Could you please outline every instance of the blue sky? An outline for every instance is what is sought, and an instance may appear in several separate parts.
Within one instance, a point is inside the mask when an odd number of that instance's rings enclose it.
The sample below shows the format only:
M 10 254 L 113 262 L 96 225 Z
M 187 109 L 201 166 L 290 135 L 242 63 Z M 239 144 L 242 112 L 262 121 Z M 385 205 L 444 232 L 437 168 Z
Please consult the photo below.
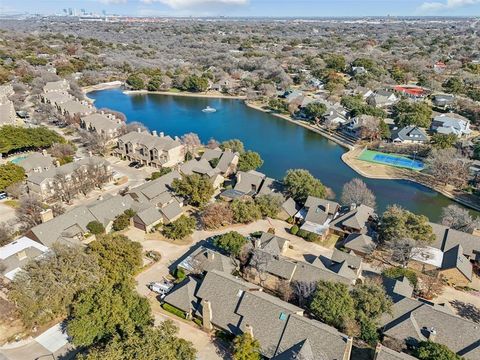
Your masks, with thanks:
M 99 12 L 104 9 L 109 13 L 137 16 L 188 16 L 192 15 L 201 16 L 270 16 L 275 17 L 296 16 L 363 16 L 368 15 L 375 16 L 394 15 L 392 16 L 413 15 L 480 16 L 480 0 L 332 0 L 328 1 L 324 0 L 16 0 L 0 0 L 0 13 L 26 12 L 46 14 L 59 13 L 65 8 L 85 9 L 89 11 Z

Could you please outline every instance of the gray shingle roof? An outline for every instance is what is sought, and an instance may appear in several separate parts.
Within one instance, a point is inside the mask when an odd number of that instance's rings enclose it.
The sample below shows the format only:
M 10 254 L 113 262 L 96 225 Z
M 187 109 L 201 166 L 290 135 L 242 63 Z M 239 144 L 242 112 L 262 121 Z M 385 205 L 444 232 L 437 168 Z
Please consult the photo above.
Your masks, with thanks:
M 479 359 L 480 353 L 480 325 L 462 318 L 434 309 L 431 305 L 421 303 L 416 308 L 400 317 L 386 325 L 383 332 L 390 337 L 401 340 L 420 341 L 426 341 L 428 337 L 427 329 L 432 328 L 436 330 L 435 342 L 446 345 L 453 351 L 467 359 Z
M 182 208 L 180 204 L 177 200 L 174 200 L 168 204 L 160 209 L 160 211 L 163 215 L 167 221 L 172 221 L 177 217 L 183 213 L 183 212 Z
M 300 206 L 292 199 L 294 198 L 288 198 L 282 205 L 282 209 L 286 212 L 288 216 L 292 217 L 300 210 Z
M 367 223 L 369 218 L 375 214 L 374 209 L 362 204 L 354 209 L 339 217 L 335 219 L 331 222 L 330 227 L 342 231 L 344 226 L 348 228 L 351 228 L 361 232 L 365 232 Z
M 229 331 L 234 334 L 238 333 L 241 316 L 236 313 L 237 306 L 243 296 L 244 292 L 250 289 L 259 290 L 261 288 L 230 275 L 214 270 L 207 273 L 197 293 L 198 298 L 210 301 L 212 310 L 212 323 L 221 328 Z
M 23 167 L 26 173 L 28 173 L 35 169 L 40 168 L 43 170 L 47 170 L 53 166 L 53 158 L 48 154 L 43 155 L 43 154 L 35 152 L 35 153 L 30 154 L 25 158 L 19 161 L 17 165 Z
M 264 251 L 269 253 L 275 256 L 280 256 L 285 245 L 285 243 L 289 242 L 288 240 L 270 233 L 263 232 L 261 236 L 258 240 L 258 244 L 260 248 Z
M 480 253 L 480 237 L 464 232 L 448 228 L 448 227 L 443 225 L 434 223 L 430 223 L 436 238 L 434 243 L 430 245 L 445 252 L 449 250 L 457 245 L 461 245 L 463 249 L 463 254 L 470 258 L 475 258 L 475 253 Z
M 248 194 L 252 192 L 258 192 L 262 183 L 265 178 L 264 174 L 254 171 L 243 172 L 242 170 L 237 173 L 237 182 L 233 190 L 239 191 L 245 194 Z
M 443 253 L 442 270 L 457 268 L 470 282 L 472 279 L 472 265 L 468 259 L 463 255 L 463 249 L 461 245 L 456 245 L 447 251 Z
M 149 207 L 145 209 L 138 212 L 137 211 L 136 217 L 142 221 L 142 223 L 148 226 L 160 221 L 162 218 L 162 213 L 154 206 L 149 206 Z
M 421 129 L 415 126 L 411 125 L 412 126 L 408 126 L 392 131 L 391 138 L 393 140 L 399 139 L 399 140 L 403 141 L 424 142 L 428 140 L 428 137 L 426 133 Z
M 345 352 L 349 346 L 347 343 L 348 337 L 335 329 L 320 322 L 308 319 L 298 315 L 290 315 L 288 322 L 279 344 L 277 353 L 281 353 L 291 348 L 304 340 L 308 339 L 315 360 L 332 360 L 343 359 Z
M 260 291 L 245 292 L 236 312 L 243 317 L 240 324 L 240 329 L 246 333 L 246 326 L 249 325 L 253 328 L 253 335 L 260 343 L 263 355 L 267 357 L 271 357 L 275 354 L 279 339 L 280 339 L 287 323 L 290 315 L 295 314 L 304 314 L 302 309 L 279 299 L 273 296 Z
M 199 302 L 196 296 L 199 287 L 202 281 L 190 276 L 182 282 L 174 287 L 165 297 L 163 301 L 187 313 L 191 311 L 197 311 L 199 307 Z
M 119 138 L 119 142 L 126 143 L 131 142 L 132 144 L 136 144 L 143 145 L 149 149 L 153 149 L 154 148 L 160 151 L 165 150 L 167 151 L 177 147 L 182 146 L 180 142 L 171 138 L 170 136 L 156 136 L 151 134 L 147 132 L 130 132 Z
M 367 254 L 371 254 L 374 250 L 376 248 L 376 244 L 371 237 L 365 234 L 353 233 L 347 236 L 343 242 L 343 246 L 348 249 L 360 252 Z
M 377 353 L 375 360 L 415 360 L 416 358 L 407 354 L 398 352 L 383 346 L 381 346 L 381 347 Z
M 231 258 L 211 249 L 209 249 L 203 246 L 201 246 L 196 249 L 183 260 L 179 265 L 181 267 L 190 272 L 194 272 L 196 271 L 201 273 L 215 270 L 231 274 L 235 268 L 235 264 L 233 263 Z
M 180 167 L 180 172 L 186 175 L 191 175 L 195 173 L 199 174 L 204 175 L 208 173 L 213 170 L 212 166 L 210 164 L 207 160 L 203 159 L 198 160 L 194 159 L 191 160 L 186 162 L 182 165 Z
M 335 248 L 331 257 L 331 260 L 337 263 L 342 263 L 345 261 L 347 262 L 349 266 L 355 269 L 360 269 L 362 264 L 362 258 L 358 256 L 353 253 L 349 253 L 342 251 L 339 250 Z

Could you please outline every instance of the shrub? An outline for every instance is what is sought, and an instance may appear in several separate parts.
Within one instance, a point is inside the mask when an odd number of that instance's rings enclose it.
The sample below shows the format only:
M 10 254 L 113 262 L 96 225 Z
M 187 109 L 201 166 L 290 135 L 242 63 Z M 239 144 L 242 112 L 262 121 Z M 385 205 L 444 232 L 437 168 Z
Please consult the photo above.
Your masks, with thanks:
M 412 286 L 416 288 L 417 286 L 418 280 L 417 275 L 413 270 L 405 268 L 397 267 L 393 267 L 383 271 L 382 274 L 386 277 L 394 279 L 399 279 L 403 277 L 406 277 L 409 281 Z
M 86 226 L 90 233 L 96 235 L 101 234 L 105 232 L 105 228 L 104 228 L 103 224 L 98 221 L 91 221 Z
M 114 221 L 113 220 L 112 229 L 115 231 L 120 231 L 126 229 L 130 224 L 130 217 L 126 214 L 125 213 L 116 217 Z
M 203 323 L 202 319 L 198 318 L 193 318 L 192 320 L 194 323 L 200 327 L 204 326 L 203 325 Z
M 299 227 L 297 225 L 293 225 L 290 230 L 290 233 L 293 235 L 297 235 L 299 231 Z
M 164 225 L 163 229 L 163 233 L 167 238 L 175 240 L 182 239 L 192 234 L 194 230 L 196 223 L 195 219 L 184 215 L 183 214 L 180 218 L 168 224 Z
M 185 313 L 181 310 L 177 308 L 166 303 L 164 303 L 163 305 L 162 303 L 162 308 L 166 311 L 175 315 L 183 319 L 186 319 L 186 317 Z
M 186 276 L 185 272 L 183 268 L 179 268 L 177 267 L 174 274 L 175 277 L 179 282 L 182 281 L 186 278 Z
M 318 240 L 318 235 L 314 233 L 300 229 L 299 229 L 296 235 L 302 238 L 307 241 L 312 242 L 314 242 Z

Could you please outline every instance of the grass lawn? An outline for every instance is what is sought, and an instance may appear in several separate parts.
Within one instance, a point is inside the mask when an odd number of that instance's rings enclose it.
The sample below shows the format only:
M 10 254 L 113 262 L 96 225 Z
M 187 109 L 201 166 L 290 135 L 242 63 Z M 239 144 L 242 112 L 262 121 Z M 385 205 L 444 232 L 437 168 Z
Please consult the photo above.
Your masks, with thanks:
M 315 243 L 317 243 L 327 248 L 333 248 L 339 239 L 339 236 L 334 234 L 329 234 L 325 240 L 320 240 Z
M 18 208 L 19 204 L 19 201 L 17 200 L 5 200 L 7 201 L 2 202 L 6 205 L 10 207 L 15 209 Z

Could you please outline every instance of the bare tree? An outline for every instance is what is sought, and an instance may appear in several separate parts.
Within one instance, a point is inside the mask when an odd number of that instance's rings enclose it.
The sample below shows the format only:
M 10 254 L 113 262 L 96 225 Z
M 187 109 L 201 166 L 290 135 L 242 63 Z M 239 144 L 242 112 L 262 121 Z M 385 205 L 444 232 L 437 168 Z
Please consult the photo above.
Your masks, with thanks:
M 366 185 L 361 179 L 355 178 L 349 182 L 344 185 L 341 197 L 342 204 L 347 205 L 355 204 L 358 205 L 363 204 L 370 207 L 374 208 L 376 204 L 376 199 L 373 193 Z
M 25 185 L 21 182 L 17 182 L 13 184 L 12 184 L 5 189 L 8 195 L 13 198 L 17 199 L 21 197 L 20 196 L 26 192 L 25 187 Z
M 20 198 L 18 206 L 16 209 L 16 214 L 19 221 L 22 225 L 23 230 L 26 231 L 42 222 L 41 214 L 44 209 L 42 202 L 35 197 L 30 195 Z
M 208 141 L 207 146 L 207 148 L 212 149 L 218 148 L 220 145 L 220 143 L 214 139 L 212 138 Z
M 228 204 L 223 202 L 216 202 L 211 204 L 207 205 L 200 215 L 200 219 L 203 226 L 207 229 L 217 229 L 223 226 L 233 224 L 233 213 Z
M 410 238 L 396 238 L 389 242 L 389 247 L 392 252 L 392 260 L 406 267 L 411 259 L 417 254 L 419 254 L 425 246 L 422 242 L 416 241 Z
M 184 135 L 183 135 L 180 140 L 184 146 L 186 154 L 188 152 L 192 154 L 195 154 L 197 149 L 202 145 L 201 141 L 198 135 L 194 133 L 188 133 Z
M 428 274 L 421 274 L 420 276 L 419 287 L 423 297 L 428 299 L 432 299 L 439 296 L 443 291 L 444 287 L 442 277 L 436 270 L 435 272 Z
M 55 143 L 57 144 L 53 144 L 49 151 L 52 156 L 56 158 L 62 158 L 70 156 L 72 156 L 75 154 L 75 150 L 73 146 L 71 144 L 65 143 Z
M 467 182 L 469 174 L 468 169 L 470 164 L 456 149 L 450 148 L 448 149 L 432 149 L 430 155 L 426 158 L 425 163 L 429 173 L 433 176 L 434 180 L 444 184 L 445 185 L 449 184 L 461 189 Z
M 0 246 L 3 246 L 7 244 L 12 241 L 13 232 L 12 225 L 5 222 L 1 222 L 0 225 Z
M 293 290 L 289 282 L 285 280 L 281 280 L 278 284 L 277 287 L 277 291 L 279 295 L 282 300 L 287 302 L 291 300 L 294 294 L 293 295 Z
M 307 306 L 310 301 L 311 297 L 316 289 L 316 284 L 315 282 L 293 281 L 292 284 L 292 288 L 295 300 L 299 307 L 303 307 Z
M 259 278 L 260 284 L 263 287 L 268 277 L 268 272 L 267 270 L 272 259 L 272 255 L 260 249 L 254 249 L 250 263 L 251 268 L 255 270 Z
M 450 205 L 442 209 L 442 224 L 451 228 L 457 230 L 470 233 L 475 229 L 480 226 L 480 222 L 478 218 L 474 218 L 467 209 L 462 208 L 457 205 Z

